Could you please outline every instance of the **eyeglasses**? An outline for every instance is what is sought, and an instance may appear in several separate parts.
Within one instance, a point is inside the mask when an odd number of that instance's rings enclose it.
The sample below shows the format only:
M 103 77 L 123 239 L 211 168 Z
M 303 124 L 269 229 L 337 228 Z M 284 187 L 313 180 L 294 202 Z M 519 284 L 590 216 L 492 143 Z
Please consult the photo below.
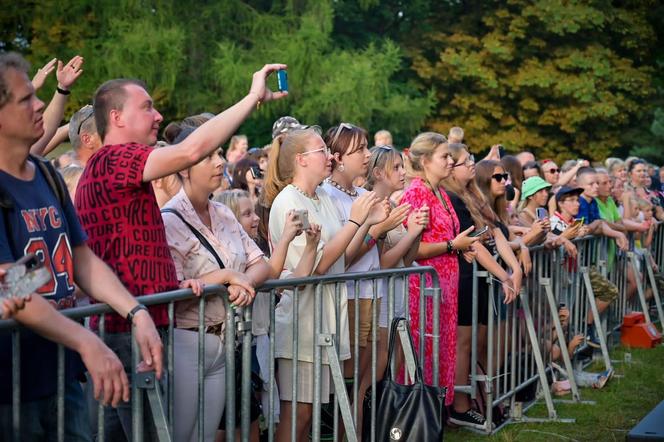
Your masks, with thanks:
M 349 123 L 347 123 L 341 122 L 335 131 L 331 141 L 330 146 L 334 145 L 338 139 L 343 129 L 345 129 L 352 130 L 355 126 Z
M 496 174 L 492 175 L 492 178 L 498 182 L 507 181 L 507 180 L 509 177 L 510 176 L 506 173 L 502 173 L 504 174 Z
M 304 155 L 320 152 L 324 152 L 326 156 L 329 156 L 330 154 L 330 150 L 327 146 L 325 147 L 310 151 L 306 151 L 299 154 Z
M 379 160 L 383 153 L 393 150 L 392 146 L 387 146 L 383 145 L 381 146 L 377 146 L 371 149 L 373 155 L 375 152 L 375 156 L 371 166 L 369 169 L 369 174 L 376 167 Z
M 459 163 L 453 165 L 453 168 L 464 166 L 469 167 L 475 164 L 475 160 L 474 155 L 469 155 L 463 162 Z
M 549 173 L 553 174 L 560 173 L 560 169 L 556 168 L 551 168 L 553 169 L 545 170 L 545 173 Z

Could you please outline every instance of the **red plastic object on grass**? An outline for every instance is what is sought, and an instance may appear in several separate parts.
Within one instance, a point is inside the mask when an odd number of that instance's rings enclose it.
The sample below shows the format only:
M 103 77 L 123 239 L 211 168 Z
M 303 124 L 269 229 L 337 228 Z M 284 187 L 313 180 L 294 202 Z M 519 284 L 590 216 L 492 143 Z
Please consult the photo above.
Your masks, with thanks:
M 635 312 L 625 315 L 621 329 L 621 341 L 622 345 L 635 348 L 653 348 L 662 342 L 662 335 L 652 323 L 646 324 L 644 313 Z

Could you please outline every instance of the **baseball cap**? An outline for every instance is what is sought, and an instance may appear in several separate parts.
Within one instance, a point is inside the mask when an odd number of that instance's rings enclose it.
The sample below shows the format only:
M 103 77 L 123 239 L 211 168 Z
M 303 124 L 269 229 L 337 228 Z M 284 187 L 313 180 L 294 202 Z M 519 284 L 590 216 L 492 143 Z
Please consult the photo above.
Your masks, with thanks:
M 556 201 L 559 201 L 564 198 L 568 196 L 580 195 L 582 194 L 584 189 L 579 187 L 576 187 L 564 186 L 560 188 L 556 194 Z
M 522 192 L 521 199 L 522 201 L 533 195 L 537 192 L 543 189 L 552 187 L 551 185 L 539 176 L 534 176 L 525 180 L 522 184 Z
M 304 129 L 308 127 L 301 124 L 298 120 L 291 116 L 283 116 L 276 120 L 273 125 L 272 130 L 272 139 L 276 138 L 278 135 L 283 134 L 295 129 Z

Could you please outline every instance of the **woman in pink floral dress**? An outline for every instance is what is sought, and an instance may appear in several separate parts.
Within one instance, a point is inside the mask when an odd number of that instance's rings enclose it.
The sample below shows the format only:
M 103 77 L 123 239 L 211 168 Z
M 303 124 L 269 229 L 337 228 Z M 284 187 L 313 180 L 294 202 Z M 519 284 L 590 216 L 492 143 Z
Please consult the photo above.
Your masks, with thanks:
M 473 259 L 472 244 L 478 239 L 467 236 L 474 227 L 459 233 L 459 222 L 446 192 L 440 185 L 441 181 L 450 175 L 453 163 L 445 136 L 437 133 L 429 132 L 418 135 L 413 141 L 409 150 L 410 164 L 414 177 L 403 195 L 401 203 L 410 203 L 414 211 L 425 205 L 430 209 L 430 224 L 424 231 L 417 254 L 417 264 L 434 267 L 438 274 L 441 290 L 439 368 L 439 385 L 447 387 L 446 405 L 452 405 L 456 356 L 457 294 L 459 272 L 458 267 L 457 254 L 462 252 L 467 260 Z M 427 296 L 426 305 L 426 312 L 424 381 L 428 384 L 433 384 L 433 299 Z M 419 340 L 420 275 L 413 275 L 409 282 L 409 308 L 411 329 L 416 348 Z M 426 286 L 431 288 L 431 277 L 426 275 Z

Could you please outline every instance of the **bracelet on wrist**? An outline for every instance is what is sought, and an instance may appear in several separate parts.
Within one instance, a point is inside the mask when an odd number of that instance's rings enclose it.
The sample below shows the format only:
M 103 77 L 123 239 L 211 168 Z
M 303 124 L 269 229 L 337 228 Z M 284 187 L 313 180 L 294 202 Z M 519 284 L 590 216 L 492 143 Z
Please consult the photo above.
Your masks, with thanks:
M 138 304 L 127 314 L 126 319 L 131 323 L 132 323 L 135 316 L 139 311 L 144 310 L 148 310 L 146 306 L 142 304 Z
M 354 220 L 350 219 L 349 218 L 348 222 L 351 223 L 355 224 L 359 229 L 361 226 L 362 225 Z
M 452 253 L 454 250 L 453 240 L 448 240 L 447 245 L 447 253 Z
M 71 91 L 66 89 L 63 89 L 58 86 L 57 88 L 56 86 L 56 92 L 62 95 L 70 95 L 71 93 Z
M 381 235 L 378 238 L 378 240 L 383 241 L 385 241 L 387 237 L 387 233 L 385 233 Z

